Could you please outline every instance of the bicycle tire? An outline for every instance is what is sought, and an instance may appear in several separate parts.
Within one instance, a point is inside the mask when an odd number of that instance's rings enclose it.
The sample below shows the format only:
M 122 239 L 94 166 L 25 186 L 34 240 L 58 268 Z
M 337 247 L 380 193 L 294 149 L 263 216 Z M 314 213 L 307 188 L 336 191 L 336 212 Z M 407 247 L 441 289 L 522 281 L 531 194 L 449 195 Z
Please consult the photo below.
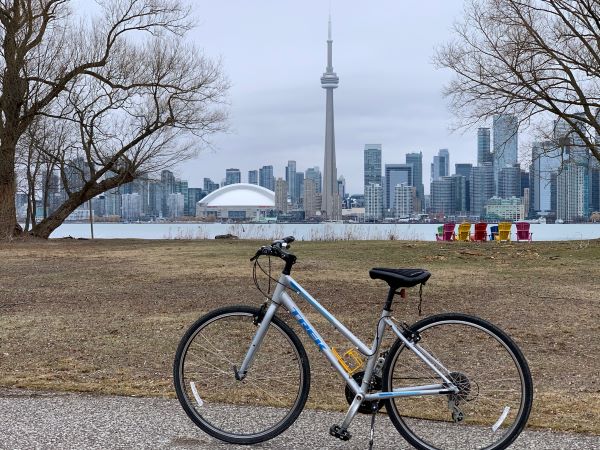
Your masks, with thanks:
M 486 321 L 472 316 L 448 313 L 425 318 L 409 328 L 420 337 L 418 345 L 427 350 L 451 372 L 453 382 L 460 386 L 459 394 L 412 397 L 399 397 L 386 399 L 386 409 L 392 422 L 403 438 L 419 450 L 448 450 L 453 449 L 482 450 L 501 450 L 507 448 L 518 436 L 526 425 L 531 409 L 533 397 L 533 385 L 528 364 L 520 349 L 509 336 L 497 327 Z M 383 383 L 384 391 L 391 391 L 396 387 L 441 383 L 440 379 L 398 339 L 390 349 L 384 366 Z M 452 408 L 453 403 L 458 405 L 458 410 Z
M 294 331 L 275 315 L 245 379 L 241 381 L 236 380 L 233 366 L 240 366 L 258 326 L 259 308 L 239 305 L 221 308 L 208 313 L 199 319 L 190 327 L 181 340 L 176 353 L 173 370 L 174 384 L 178 399 L 189 418 L 201 429 L 213 437 L 226 442 L 238 444 L 252 444 L 269 440 L 286 430 L 297 418 L 306 403 L 310 386 L 310 366 L 304 347 Z

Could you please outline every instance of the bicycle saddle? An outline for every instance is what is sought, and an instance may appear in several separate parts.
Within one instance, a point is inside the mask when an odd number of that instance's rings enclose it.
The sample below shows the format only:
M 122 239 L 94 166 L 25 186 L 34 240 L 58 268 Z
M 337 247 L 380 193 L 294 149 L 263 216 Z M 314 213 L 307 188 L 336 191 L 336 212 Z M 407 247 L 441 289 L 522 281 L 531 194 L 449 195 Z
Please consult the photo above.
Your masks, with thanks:
M 395 289 L 405 287 L 412 287 L 418 284 L 425 283 L 430 278 L 431 273 L 423 269 L 408 269 L 374 268 L 369 271 L 370 278 L 375 279 L 380 279 L 386 281 L 391 288 Z

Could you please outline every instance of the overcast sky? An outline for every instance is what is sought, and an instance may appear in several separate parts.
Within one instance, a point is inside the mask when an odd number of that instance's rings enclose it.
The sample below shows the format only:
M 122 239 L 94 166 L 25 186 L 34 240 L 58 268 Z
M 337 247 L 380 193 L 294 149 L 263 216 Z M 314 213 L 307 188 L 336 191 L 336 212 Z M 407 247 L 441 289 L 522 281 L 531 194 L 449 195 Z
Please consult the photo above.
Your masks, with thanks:
M 222 59 L 224 70 L 232 84 L 229 96 L 231 107 L 231 133 L 214 137 L 215 150 L 202 153 L 197 159 L 179 168 L 177 173 L 190 182 L 190 187 L 201 187 L 203 177 L 210 177 L 217 182 L 224 180 L 226 168 L 240 168 L 243 182 L 247 182 L 247 171 L 271 164 L 276 177 L 283 177 L 287 160 L 296 160 L 298 171 L 314 166 L 323 168 L 325 120 L 325 90 L 320 87 L 320 78 L 326 66 L 326 45 L 329 2 L 324 0 L 283 1 L 276 0 L 193 1 L 199 24 L 190 37 L 209 56 Z M 456 162 L 476 162 L 476 129 L 463 133 L 451 133 L 452 117 L 441 92 L 452 73 L 434 68 L 432 61 L 435 47 L 448 41 L 453 20 L 460 18 L 464 0 L 397 1 L 331 0 L 333 30 L 333 66 L 341 80 L 334 93 L 336 153 L 338 174 L 346 178 L 348 193 L 363 193 L 363 150 L 366 143 L 378 143 L 383 145 L 383 163 L 404 163 L 406 152 L 422 151 L 424 183 L 428 193 L 430 166 L 433 156 L 441 148 L 449 148 L 452 173 Z

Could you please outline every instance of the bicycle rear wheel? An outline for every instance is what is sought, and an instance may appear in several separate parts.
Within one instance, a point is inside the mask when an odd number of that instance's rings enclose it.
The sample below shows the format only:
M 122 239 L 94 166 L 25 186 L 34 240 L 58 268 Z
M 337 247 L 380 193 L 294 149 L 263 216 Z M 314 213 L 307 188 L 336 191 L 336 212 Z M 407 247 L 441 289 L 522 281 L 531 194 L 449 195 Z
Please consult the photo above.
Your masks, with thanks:
M 507 448 L 525 427 L 531 409 L 533 390 L 530 372 L 526 360 L 516 345 L 504 332 L 484 320 L 461 314 L 443 314 L 421 320 L 410 328 L 420 336 L 418 345 L 443 365 L 450 373 L 446 376 L 461 390 L 456 394 L 393 398 L 386 401 L 386 409 L 395 427 L 410 444 L 420 450 L 498 450 Z M 400 339 L 390 349 L 384 370 L 383 382 L 384 392 L 399 388 L 444 383 L 414 352 L 405 347 Z
M 259 309 L 245 306 L 233 306 L 216 310 L 205 315 L 192 325 L 180 342 L 174 362 L 174 382 L 177 396 L 186 413 L 195 424 L 213 437 L 230 443 L 251 444 L 268 440 L 280 434 L 294 422 L 303 408 L 307 399 L 310 383 L 310 370 L 307 355 L 297 335 L 279 317 L 274 317 L 244 381 L 236 381 L 234 367 L 240 367 L 258 327 Z

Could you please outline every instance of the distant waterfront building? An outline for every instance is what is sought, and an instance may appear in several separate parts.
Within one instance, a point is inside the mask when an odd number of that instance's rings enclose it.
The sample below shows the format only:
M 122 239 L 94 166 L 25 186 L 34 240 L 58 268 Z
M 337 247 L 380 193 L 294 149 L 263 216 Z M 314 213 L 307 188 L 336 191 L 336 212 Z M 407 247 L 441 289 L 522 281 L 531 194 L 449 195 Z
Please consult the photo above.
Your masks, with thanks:
M 241 183 L 241 173 L 239 169 L 233 168 L 229 168 L 231 169 L 226 169 L 226 176 L 225 185 L 228 185 L 237 183 Z
M 443 215 L 455 214 L 452 192 L 452 181 L 451 177 L 443 177 L 431 181 L 430 189 L 431 203 L 431 212 L 438 214 L 445 214 Z
M 415 187 L 416 195 L 416 201 L 414 205 L 414 211 L 419 212 L 424 211 L 424 194 L 423 173 L 422 152 L 417 153 L 406 153 L 406 165 L 412 165 L 413 185 Z
M 439 214 L 450 215 L 458 213 L 467 213 L 467 188 L 466 177 L 459 175 L 454 175 L 443 177 L 438 180 L 431 181 L 431 212 Z
M 321 184 L 322 179 L 320 170 L 318 166 L 315 166 L 315 167 L 307 169 L 305 173 L 305 179 L 311 179 L 314 181 L 317 193 L 321 193 L 321 188 L 322 182 Z
M 191 212 L 187 209 L 189 201 L 188 186 L 188 181 L 184 180 L 176 179 L 175 186 L 175 193 L 181 194 L 183 197 L 183 215 L 186 216 L 195 214 L 195 208 Z
M 473 166 L 472 164 L 466 163 L 458 163 L 456 164 L 455 165 L 455 174 L 463 176 L 468 179 L 469 178 L 471 174 L 471 170 Z
M 431 165 L 431 179 L 432 181 L 440 179 L 442 177 L 450 175 L 450 162 L 449 153 L 448 149 L 439 149 L 438 155 L 434 156 L 433 161 Z
M 275 185 L 275 209 L 280 213 L 287 214 L 288 210 L 288 184 L 283 178 L 277 178 Z
M 500 170 L 506 167 L 511 167 L 518 163 L 518 121 L 517 117 L 511 114 L 498 114 L 493 116 L 493 147 L 494 151 L 493 156 L 495 190 L 495 194 L 498 194 L 498 183 Z
M 370 183 L 382 185 L 382 148 L 381 144 L 366 144 L 364 147 L 364 190 Z
M 478 145 L 477 150 L 477 165 L 481 166 L 486 163 L 493 163 L 493 156 L 491 152 L 490 128 L 479 128 L 477 141 Z
M 465 201 L 466 203 L 466 207 L 465 211 L 470 212 L 471 210 L 471 200 L 470 193 L 471 177 L 472 169 L 473 165 L 468 163 L 456 163 L 455 166 L 455 174 L 457 175 L 464 176 L 466 185 L 465 187 L 466 191 L 466 197 Z
M 485 216 L 488 220 L 517 221 L 525 219 L 525 208 L 522 202 L 521 198 L 514 197 L 506 199 L 503 199 L 498 197 L 494 197 L 489 199 L 485 207 Z
M 162 186 L 159 180 L 149 180 L 148 185 L 148 218 L 158 218 L 163 216 L 162 205 Z M 106 196 L 107 214 L 108 216 L 108 196 Z
M 414 210 L 414 202 L 416 198 L 416 191 L 415 187 L 404 184 L 402 185 L 396 185 L 394 189 L 395 192 L 394 197 L 395 201 L 393 207 L 395 219 L 407 218 L 411 216 Z
M 395 192 L 393 187 L 404 184 L 409 186 L 413 186 L 413 164 L 385 164 L 385 195 L 387 202 L 384 206 L 388 209 L 392 207 L 395 202 L 394 196 Z
M 107 216 L 120 217 L 122 214 L 122 200 L 121 195 L 119 191 L 119 187 L 117 187 L 104 192 L 104 215 Z M 160 203 L 161 199 L 159 196 L 159 203 L 158 207 L 160 208 Z
M 128 221 L 136 221 L 140 219 L 141 215 L 141 206 L 142 200 L 140 194 L 136 193 L 131 194 L 121 194 L 121 205 L 122 209 L 121 216 L 122 219 Z
M 304 199 L 304 173 L 302 172 L 296 172 L 295 185 L 296 183 L 296 191 L 298 194 L 297 204 L 300 205 L 302 202 L 303 197 Z
M 168 197 L 170 194 L 175 192 L 175 177 L 172 171 L 167 170 L 163 170 L 161 173 L 161 210 L 164 216 L 168 214 Z
M 497 196 L 501 198 L 521 197 L 521 170 L 519 164 L 514 164 L 516 165 L 504 167 L 499 171 L 498 186 L 498 192 Z
M 556 217 L 566 222 L 570 222 L 580 220 L 586 220 L 590 217 L 589 176 L 589 167 L 572 160 L 563 164 L 557 175 L 557 206 Z
M 491 163 L 485 163 L 485 165 L 473 167 L 472 170 L 470 180 L 470 211 L 473 216 L 482 216 L 485 212 L 485 206 L 488 200 L 494 196 L 495 189 L 494 178 L 494 170 Z
M 383 190 L 382 185 L 370 183 L 365 189 L 364 201 L 365 209 L 365 220 L 381 220 L 383 216 L 383 211 L 384 207 L 383 202 Z
M 531 202 L 530 207 L 531 211 L 545 216 L 556 212 L 556 177 L 562 162 L 561 150 L 550 141 L 544 142 L 534 142 L 532 148 L 532 162 L 530 170 L 530 190 Z
M 597 160 L 593 160 L 591 169 L 590 173 L 591 181 L 591 195 L 590 193 L 591 201 L 591 212 L 600 212 L 600 164 Z
M 521 186 L 521 191 L 520 196 L 523 197 L 524 195 L 524 189 L 529 189 L 530 185 L 530 173 L 522 169 L 521 170 L 521 178 L 520 182 Z M 526 214 L 528 210 L 526 208 Z
M 287 182 L 288 190 L 288 194 L 292 205 L 297 205 L 299 201 L 300 196 L 297 190 L 296 175 L 296 161 L 290 160 L 287 165 L 285 171 L 285 181 Z
M 197 203 L 207 195 L 201 188 L 188 188 L 188 202 L 186 210 L 190 213 L 188 214 L 190 215 L 196 216 Z
M 251 184 L 258 185 L 258 170 L 252 170 L 248 171 L 248 183 Z
M 337 181 L 338 185 L 338 193 L 341 200 L 343 201 L 346 195 L 346 184 L 345 179 L 343 175 L 339 176 Z
M 209 178 L 204 178 L 203 181 L 203 185 L 204 191 L 208 194 L 209 194 L 218 189 L 219 189 L 219 184 L 214 182 Z
M 273 165 L 263 166 L 263 167 L 259 169 L 259 186 L 263 187 L 272 191 L 274 191 L 275 187 L 275 180 L 273 174 Z
M 263 217 L 270 213 L 275 207 L 275 193 L 265 188 L 255 185 L 243 183 L 239 183 L 222 187 L 203 198 L 197 205 L 196 216 L 205 219 L 216 219 L 241 220 L 256 219 Z
M 530 206 L 530 191 L 528 187 L 524 189 L 522 197 L 523 207 L 524 205 L 524 212 L 525 218 L 527 218 L 531 209 Z
M 168 195 L 168 210 L 167 208 L 169 218 L 176 218 L 184 216 L 185 202 L 185 196 L 181 193 L 173 193 Z
M 303 208 L 305 213 L 305 218 L 308 219 L 315 217 L 318 209 L 317 192 L 317 187 L 314 179 L 306 177 L 304 181 L 304 200 Z
M 463 175 L 455 174 L 450 177 L 452 180 L 452 194 L 454 210 L 455 213 L 466 214 L 470 211 L 469 203 L 468 199 L 470 198 L 469 187 L 469 179 Z

